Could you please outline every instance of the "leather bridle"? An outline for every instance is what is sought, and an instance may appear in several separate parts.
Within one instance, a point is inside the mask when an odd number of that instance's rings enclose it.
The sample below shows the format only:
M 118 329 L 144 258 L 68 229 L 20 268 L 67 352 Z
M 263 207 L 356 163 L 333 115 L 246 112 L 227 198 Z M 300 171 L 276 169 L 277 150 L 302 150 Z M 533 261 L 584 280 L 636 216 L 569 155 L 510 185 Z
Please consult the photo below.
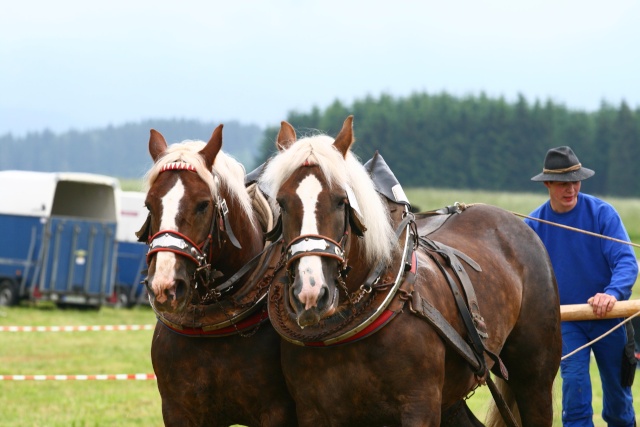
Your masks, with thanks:
M 347 264 L 349 240 L 352 230 L 357 236 L 361 237 L 366 229 L 363 225 L 359 217 L 347 199 L 345 206 L 345 213 L 344 230 L 339 241 L 333 239 L 319 234 L 303 234 L 293 239 L 287 244 L 285 249 L 286 269 L 292 278 L 294 275 L 291 269 L 292 263 L 306 256 L 319 256 L 334 259 L 339 262 L 340 270 L 340 276 L 344 278 L 349 269 Z M 357 226 L 353 225 L 357 222 Z
M 151 218 L 150 212 L 140 231 L 136 233 L 138 241 L 145 242 L 150 246 L 146 256 L 147 265 L 150 265 L 154 255 L 160 252 L 170 252 L 188 259 L 196 265 L 192 280 L 197 288 L 199 280 L 207 289 L 215 280 L 215 271 L 211 272 L 211 263 L 213 254 L 214 236 L 217 237 L 218 247 L 222 247 L 221 233 L 225 233 L 233 245 L 240 250 L 241 246 L 234 234 L 228 219 L 229 210 L 225 198 L 218 197 L 215 203 L 210 229 L 204 242 L 198 244 L 194 242 L 187 236 L 175 230 L 161 230 L 150 236 Z M 163 167 L 160 172 L 175 170 L 184 170 L 196 172 L 194 167 L 184 162 L 173 162 Z M 221 292 L 229 288 L 242 276 L 232 275 L 233 282 L 228 281 L 216 287 L 213 293 L 219 296 Z M 149 286 L 145 279 L 145 285 Z

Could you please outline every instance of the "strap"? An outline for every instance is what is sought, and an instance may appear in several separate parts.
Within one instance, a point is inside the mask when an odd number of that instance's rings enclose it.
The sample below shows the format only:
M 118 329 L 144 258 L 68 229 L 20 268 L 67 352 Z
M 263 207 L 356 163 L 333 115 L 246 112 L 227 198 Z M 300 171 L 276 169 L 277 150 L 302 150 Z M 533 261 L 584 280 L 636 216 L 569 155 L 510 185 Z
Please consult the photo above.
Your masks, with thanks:
M 480 313 L 479 306 L 474 288 L 466 271 L 457 258 L 463 256 L 467 263 L 476 269 L 476 271 L 481 271 L 480 267 L 470 258 L 461 252 L 454 249 L 441 243 L 426 239 L 445 260 L 456 276 L 463 287 L 464 292 L 467 298 L 467 305 L 472 317 L 474 325 L 477 330 L 479 335 L 484 339 L 488 338 L 485 321 Z
M 446 344 L 450 345 L 462 357 L 467 361 L 475 372 L 479 372 L 484 365 L 484 359 L 481 354 L 477 354 L 436 308 L 414 291 L 411 295 L 409 308 L 411 312 L 426 320 L 434 329 Z M 495 385 L 489 373 L 485 378 L 500 414 L 508 427 L 519 427 L 512 413 L 501 394 Z
M 479 368 L 475 373 L 480 377 L 484 377 L 487 370 L 485 361 L 483 355 L 485 349 L 477 330 L 473 322 L 467 306 L 455 282 L 438 259 L 429 252 L 427 253 L 438 267 L 446 279 L 452 291 L 455 301 L 468 333 L 474 353 L 478 356 L 480 364 Z
M 415 290 L 411 295 L 410 304 L 409 308 L 411 312 L 426 320 L 431 325 L 444 341 L 452 347 L 470 364 L 474 371 L 479 371 L 482 366 L 479 360 L 481 356 L 474 352 L 470 346 L 435 307 L 428 301 L 421 297 Z
M 497 407 L 507 427 L 519 427 L 517 422 L 512 412 L 506 403 L 501 393 L 497 388 L 490 375 L 487 375 L 487 384 L 496 404 Z
M 243 276 L 251 269 L 255 266 L 262 257 L 266 255 L 268 257 L 271 253 L 274 248 L 279 245 L 272 244 L 269 245 L 259 253 L 246 264 L 223 283 L 215 288 L 217 292 L 221 293 L 233 285 Z M 268 263 L 263 262 L 258 275 L 254 275 L 257 277 L 261 277 L 263 271 L 268 267 Z
M 241 249 L 241 245 L 237 239 L 233 231 L 228 219 L 228 214 L 229 210 L 225 199 L 219 198 L 218 204 L 219 208 L 219 214 L 223 221 L 225 231 L 231 242 L 236 248 Z
M 368 289 L 372 287 L 382 273 L 382 272 L 386 267 L 386 263 L 380 261 L 371 271 L 361 286 Z M 414 218 L 413 213 L 407 212 L 398 226 L 395 233 L 398 239 L 402 232 L 411 223 L 413 223 Z M 409 232 L 409 230 L 406 231 Z
M 275 226 L 264 234 L 264 238 L 266 241 L 270 241 L 275 242 L 282 234 L 282 217 L 283 216 L 279 215 L 276 222 Z

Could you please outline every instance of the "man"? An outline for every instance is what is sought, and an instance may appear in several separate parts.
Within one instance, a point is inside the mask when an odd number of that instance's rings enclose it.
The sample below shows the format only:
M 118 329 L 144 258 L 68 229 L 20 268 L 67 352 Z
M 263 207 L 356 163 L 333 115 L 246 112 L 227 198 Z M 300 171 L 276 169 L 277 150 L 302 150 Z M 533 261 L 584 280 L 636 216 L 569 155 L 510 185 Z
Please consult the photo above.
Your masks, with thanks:
M 633 251 L 629 245 L 550 225 L 533 219 L 537 218 L 625 241 L 629 238 L 620 217 L 611 205 L 591 195 L 580 193 L 582 181 L 594 175 L 594 170 L 583 167 L 570 147 L 564 146 L 551 149 L 546 154 L 543 171 L 530 180 L 542 182 L 548 190 L 549 200 L 532 212 L 526 222 L 538 235 L 546 246 L 553 265 L 558 284 L 561 304 L 591 304 L 595 317 L 602 318 L 619 301 L 628 299 L 638 274 L 638 264 Z M 633 427 L 635 423 L 631 385 L 635 369 L 629 370 L 629 360 L 624 354 L 628 339 L 625 327 L 621 327 L 584 350 L 580 351 L 561 362 L 563 426 L 593 426 L 592 394 L 589 370 L 590 356 L 592 350 L 601 376 L 604 400 L 602 416 L 609 426 Z M 620 323 L 622 319 L 562 322 L 563 356 L 606 333 Z

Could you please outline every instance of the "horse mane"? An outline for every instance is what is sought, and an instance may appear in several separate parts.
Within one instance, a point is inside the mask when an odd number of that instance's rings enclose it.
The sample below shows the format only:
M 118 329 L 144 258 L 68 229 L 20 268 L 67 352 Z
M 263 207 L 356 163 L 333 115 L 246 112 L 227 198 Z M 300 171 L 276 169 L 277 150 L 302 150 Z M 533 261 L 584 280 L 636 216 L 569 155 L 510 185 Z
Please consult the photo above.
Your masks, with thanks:
M 144 176 L 144 187 L 147 192 L 155 181 L 164 165 L 174 162 L 184 162 L 194 166 L 199 177 L 208 185 L 215 201 L 220 194 L 220 186 L 224 187 L 227 191 L 240 205 L 252 224 L 255 225 L 255 217 L 250 196 L 246 189 L 244 182 L 245 168 L 241 163 L 221 150 L 216 156 L 212 170 L 208 170 L 199 151 L 205 147 L 206 142 L 198 140 L 185 140 L 170 145 L 164 154 L 151 168 Z
M 317 135 L 301 139 L 292 144 L 289 148 L 280 152 L 268 161 L 260 178 L 261 185 L 272 200 L 275 200 L 278 190 L 294 171 L 306 162 L 318 165 L 330 185 L 345 188 L 350 187 L 353 191 L 365 226 L 367 230 L 364 234 L 364 255 L 367 261 L 372 264 L 377 261 L 389 262 L 392 256 L 392 252 L 396 245 L 395 233 L 391 225 L 388 208 L 380 195 L 376 190 L 374 184 L 365 168 L 351 151 L 347 152 L 346 159 L 333 145 L 334 139 L 326 135 Z

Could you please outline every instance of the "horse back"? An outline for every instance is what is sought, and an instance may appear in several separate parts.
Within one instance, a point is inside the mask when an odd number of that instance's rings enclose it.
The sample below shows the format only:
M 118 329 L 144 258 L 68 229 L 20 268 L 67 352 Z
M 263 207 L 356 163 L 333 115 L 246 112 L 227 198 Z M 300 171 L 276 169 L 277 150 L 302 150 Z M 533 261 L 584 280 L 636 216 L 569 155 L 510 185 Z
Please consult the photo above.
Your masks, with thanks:
M 415 220 L 418 230 L 429 230 L 428 238 L 462 252 L 481 267 L 479 272 L 464 261 L 460 261 L 468 275 L 477 299 L 479 311 L 485 321 L 488 337 L 484 343 L 486 348 L 499 355 L 508 340 L 518 343 L 519 351 L 539 351 L 539 346 L 547 344 L 556 351 L 559 340 L 559 298 L 553 269 L 546 250 L 537 235 L 521 220 L 511 213 L 500 208 L 487 205 L 472 205 L 461 211 L 445 217 L 426 217 Z M 422 256 L 428 265 L 424 267 L 432 273 L 421 290 L 461 334 L 466 335 L 466 331 L 455 306 L 449 284 L 433 265 L 431 257 Z

